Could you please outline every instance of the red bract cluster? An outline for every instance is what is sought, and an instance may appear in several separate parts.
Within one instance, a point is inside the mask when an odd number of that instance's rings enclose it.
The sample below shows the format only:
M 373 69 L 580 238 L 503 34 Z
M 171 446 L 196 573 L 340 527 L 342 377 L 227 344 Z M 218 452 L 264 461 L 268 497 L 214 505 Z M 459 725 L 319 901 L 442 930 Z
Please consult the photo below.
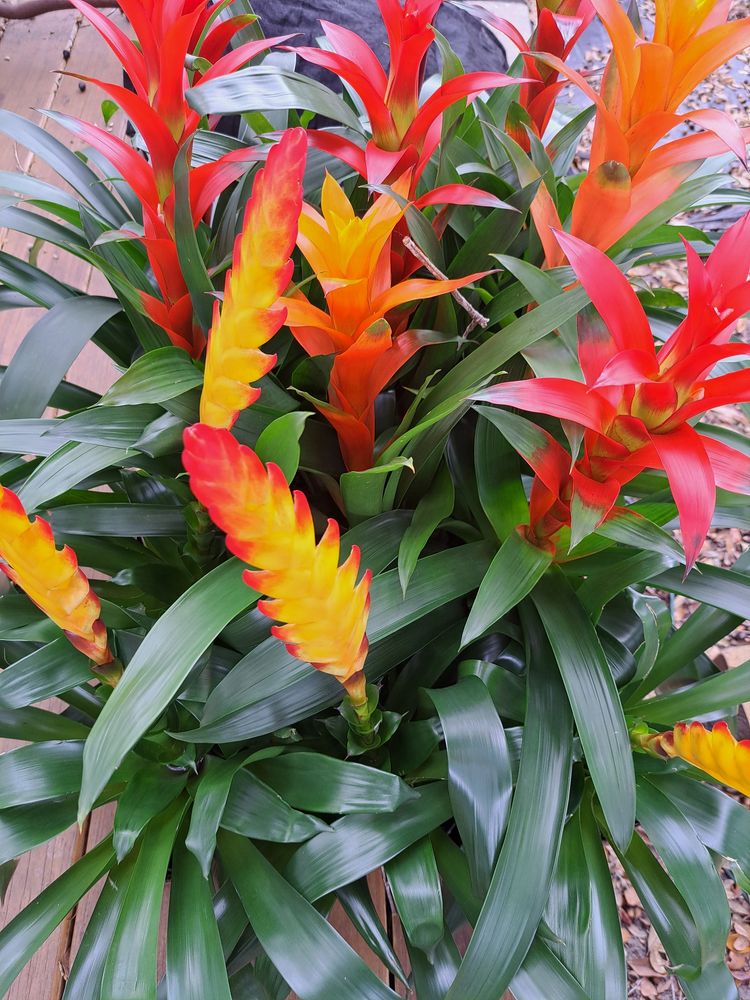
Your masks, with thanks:
M 555 234 L 601 318 L 585 319 L 579 324 L 579 358 L 586 383 L 559 378 L 540 378 L 504 384 L 483 391 L 474 397 L 572 422 L 584 428 L 581 456 L 571 465 L 570 454 L 548 434 L 528 435 L 524 455 L 536 473 L 532 496 L 530 537 L 543 544 L 553 544 L 561 527 L 570 526 L 573 544 L 602 522 L 612 510 L 622 487 L 647 467 L 665 470 L 679 513 L 688 568 L 696 561 L 714 513 L 716 487 L 750 495 L 750 458 L 691 426 L 691 419 L 717 406 L 750 400 L 750 371 L 744 369 L 710 378 L 718 362 L 750 353 L 747 344 L 729 342 L 740 318 L 750 309 L 750 214 L 734 225 L 722 238 L 705 264 L 686 243 L 689 269 L 689 307 L 685 319 L 657 351 L 645 311 L 624 275 L 608 257 L 572 236 Z
M 295 51 L 304 59 L 335 73 L 357 93 L 369 118 L 372 137 L 364 150 L 354 142 L 329 132 L 313 131 L 309 133 L 311 143 L 344 161 L 372 184 L 391 183 L 411 169 L 411 197 L 415 195 L 418 181 L 440 141 L 443 113 L 460 101 L 472 98 L 483 91 L 518 83 L 504 73 L 476 72 L 460 75 L 441 85 L 420 105 L 419 101 L 425 58 L 436 37 L 432 22 L 443 0 L 406 0 L 404 7 L 398 0 L 377 0 L 389 39 L 390 65 L 387 73 L 370 47 L 355 33 L 326 21 L 320 22 L 331 50 L 297 46 Z M 487 195 L 482 191 L 475 192 L 479 200 L 472 203 L 470 196 L 473 189 L 464 185 L 448 185 L 433 193 L 429 204 L 452 202 L 486 204 Z
M 286 37 L 250 41 L 223 55 L 231 39 L 254 17 L 242 15 L 218 21 L 218 15 L 226 4 L 211 6 L 208 0 L 178 0 L 169 4 L 146 0 L 125 0 L 121 5 L 137 38 L 137 45 L 102 12 L 82 0 L 71 0 L 85 14 L 121 62 L 134 90 L 101 80 L 92 80 L 115 101 L 137 128 L 149 157 L 145 159 L 130 145 L 102 128 L 76 119 L 66 121 L 74 132 L 103 152 L 132 187 L 143 207 L 143 241 L 160 295 L 142 294 L 143 306 L 150 318 L 166 331 L 171 341 L 197 357 L 205 345 L 205 336 L 194 321 L 192 301 L 181 270 L 175 235 L 175 166 L 179 155 L 190 156 L 192 141 L 200 123 L 200 115 L 190 108 L 185 98 L 186 89 L 231 73 Z M 196 225 L 212 206 L 219 194 L 246 171 L 249 163 L 259 158 L 259 148 L 240 149 L 189 171 L 189 199 L 192 222 Z

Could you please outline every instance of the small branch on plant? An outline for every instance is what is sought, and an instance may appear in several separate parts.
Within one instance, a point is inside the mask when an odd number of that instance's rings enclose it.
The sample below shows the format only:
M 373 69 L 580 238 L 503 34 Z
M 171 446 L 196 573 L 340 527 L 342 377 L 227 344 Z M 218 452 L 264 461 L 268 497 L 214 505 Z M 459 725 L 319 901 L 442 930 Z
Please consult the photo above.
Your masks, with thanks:
M 451 295 L 469 315 L 472 321 L 464 334 L 465 338 L 478 326 L 485 330 L 489 325 L 490 320 L 473 307 L 460 291 L 454 290 Z M 437 267 L 411 237 L 407 236 L 402 240 L 404 247 L 419 260 L 435 278 L 442 280 L 449 280 L 447 276 Z

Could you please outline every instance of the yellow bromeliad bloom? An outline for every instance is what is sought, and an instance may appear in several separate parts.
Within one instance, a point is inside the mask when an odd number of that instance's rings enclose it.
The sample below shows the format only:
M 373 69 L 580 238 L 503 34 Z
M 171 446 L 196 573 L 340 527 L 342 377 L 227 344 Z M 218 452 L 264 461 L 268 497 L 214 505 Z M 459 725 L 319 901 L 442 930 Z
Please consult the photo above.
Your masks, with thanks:
M 252 385 L 269 372 L 277 359 L 259 349 L 278 332 L 286 318 L 286 309 L 277 303 L 289 284 L 293 273 L 292 253 L 295 245 L 301 207 L 307 144 L 304 129 L 286 131 L 280 142 L 270 150 L 266 165 L 257 175 L 246 211 L 243 228 L 235 243 L 232 268 L 226 277 L 223 307 L 216 303 L 207 351 L 204 384 L 200 408 L 201 421 L 210 426 L 228 428 L 233 425 L 240 411 L 253 403 L 261 391 Z
M 732 787 L 750 797 L 750 741 L 736 741 L 725 722 L 718 722 L 710 731 L 697 721 L 690 724 L 680 722 L 672 731 L 659 735 L 653 742 L 665 755 L 682 759 L 724 784 Z
M 299 490 L 292 493 L 281 470 L 270 462 L 266 468 L 252 450 L 239 444 L 229 431 L 197 424 L 185 430 L 183 460 L 194 496 L 206 507 L 214 523 L 226 534 L 226 546 L 239 558 L 256 568 L 245 573 L 245 582 L 269 599 L 258 601 L 258 610 L 282 624 L 272 627 L 272 633 L 285 643 L 290 654 L 335 677 L 345 688 L 355 706 L 367 703 L 363 666 L 368 650 L 366 628 L 369 611 L 370 570 L 357 582 L 361 554 L 355 545 L 345 562 L 339 567 L 339 527 L 332 519 L 317 545 L 311 513 L 305 496 Z
M 57 549 L 50 524 L 40 517 L 29 519 L 17 495 L 0 485 L 0 568 L 62 630 L 73 645 L 101 667 L 113 660 L 108 644 L 106 628 L 100 618 L 100 602 L 83 572 L 79 569 L 76 554 L 67 546 Z

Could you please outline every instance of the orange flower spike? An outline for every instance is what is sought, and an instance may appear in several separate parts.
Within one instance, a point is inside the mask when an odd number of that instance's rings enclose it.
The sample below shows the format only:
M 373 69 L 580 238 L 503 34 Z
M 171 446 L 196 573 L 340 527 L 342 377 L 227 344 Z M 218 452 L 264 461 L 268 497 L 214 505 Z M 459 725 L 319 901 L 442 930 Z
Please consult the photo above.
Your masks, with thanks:
M 658 739 L 658 746 L 668 757 L 679 757 L 723 784 L 733 787 L 745 795 L 750 795 L 750 740 L 736 741 L 725 722 L 716 723 L 712 730 L 708 730 L 699 722 L 677 724 L 673 731 L 661 735 Z
M 0 569 L 57 625 L 63 630 L 72 644 L 100 667 L 113 661 L 113 657 L 108 647 L 106 628 L 100 619 L 100 603 L 87 578 L 79 568 L 75 553 L 67 546 L 57 549 L 49 522 L 39 517 L 32 520 L 27 515 L 18 497 L 8 489 L 0 486 Z
M 278 331 L 286 319 L 286 309 L 276 304 L 290 283 L 294 266 L 291 257 L 297 238 L 300 213 L 302 209 L 302 185 L 306 160 L 307 140 L 303 129 L 295 129 L 285 133 L 279 143 L 270 150 L 266 165 L 257 175 L 245 215 L 243 229 L 235 244 L 232 269 L 227 273 L 223 306 L 216 302 L 207 351 L 204 385 L 200 408 L 200 420 L 209 426 L 231 428 L 241 410 L 252 404 L 260 394 L 260 390 L 250 384 L 265 376 L 275 363 L 275 357 L 260 350 Z
M 272 627 L 272 633 L 284 643 L 291 655 L 338 679 L 356 706 L 367 702 L 363 667 L 368 648 L 366 628 L 369 611 L 370 570 L 357 582 L 360 552 L 355 546 L 344 563 L 339 567 L 339 532 L 337 523 L 331 519 L 321 540 L 316 544 L 312 518 L 306 498 L 298 491 L 291 491 L 280 469 L 271 463 L 266 468 L 254 452 L 238 443 L 229 431 L 198 424 L 185 430 L 183 460 L 194 496 L 206 507 L 214 523 L 227 534 L 226 545 L 236 556 L 256 568 L 244 574 L 247 584 L 267 596 L 257 604 L 261 612 L 283 624 Z

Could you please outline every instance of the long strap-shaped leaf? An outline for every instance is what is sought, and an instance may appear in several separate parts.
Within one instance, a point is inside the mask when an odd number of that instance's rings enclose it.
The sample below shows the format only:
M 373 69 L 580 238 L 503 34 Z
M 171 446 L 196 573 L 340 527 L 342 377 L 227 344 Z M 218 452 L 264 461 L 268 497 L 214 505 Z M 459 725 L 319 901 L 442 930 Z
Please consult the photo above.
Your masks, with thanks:
M 27 962 L 78 901 L 109 867 L 115 857 L 111 842 L 108 838 L 66 871 L 41 893 L 0 932 L 0 995 L 4 996 L 12 983 Z
M 629 738 L 620 700 L 610 669 L 593 625 L 577 597 L 560 573 L 547 575 L 535 588 L 532 597 L 541 617 L 561 673 L 586 759 L 611 834 L 618 846 L 625 850 L 632 837 L 635 819 L 635 782 Z
M 289 884 L 249 841 L 235 834 L 220 832 L 219 848 L 223 862 L 235 886 L 259 941 L 283 977 L 302 1000 L 331 1000 L 331 983 L 339 984 L 348 996 L 363 1000 L 395 1000 L 396 994 L 383 984 L 343 940 L 320 913 Z
M 85 750 L 79 811 L 81 816 L 86 815 L 109 778 L 122 759 L 160 715 L 179 690 L 194 663 L 231 619 L 253 601 L 253 592 L 243 584 L 239 563 L 232 560 L 223 564 L 192 587 L 158 621 L 139 648 L 91 731 Z
M 527 660 L 529 667 L 526 722 L 519 775 L 507 832 L 488 892 L 462 963 L 445 1000 L 497 1000 L 510 983 L 532 945 L 547 899 L 565 818 L 572 762 L 572 719 L 559 675 L 552 665 L 549 647 L 533 609 L 523 606 L 522 610 L 528 647 Z

